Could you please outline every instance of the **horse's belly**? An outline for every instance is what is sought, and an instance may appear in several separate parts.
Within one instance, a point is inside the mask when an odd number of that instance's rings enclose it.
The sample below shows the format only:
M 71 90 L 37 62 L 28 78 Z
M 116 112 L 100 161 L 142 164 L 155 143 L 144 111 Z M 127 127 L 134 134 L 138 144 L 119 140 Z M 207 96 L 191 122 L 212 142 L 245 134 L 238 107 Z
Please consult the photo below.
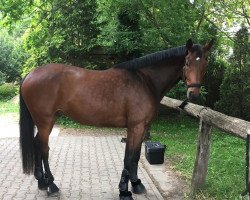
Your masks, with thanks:
M 97 106 L 91 106 L 91 104 L 87 105 L 77 106 L 73 106 L 71 110 L 70 108 L 68 111 L 64 112 L 66 115 L 70 117 L 74 120 L 82 124 L 95 126 L 102 127 L 126 127 L 127 123 L 126 115 L 122 108 L 118 106 L 101 106 L 103 107 Z

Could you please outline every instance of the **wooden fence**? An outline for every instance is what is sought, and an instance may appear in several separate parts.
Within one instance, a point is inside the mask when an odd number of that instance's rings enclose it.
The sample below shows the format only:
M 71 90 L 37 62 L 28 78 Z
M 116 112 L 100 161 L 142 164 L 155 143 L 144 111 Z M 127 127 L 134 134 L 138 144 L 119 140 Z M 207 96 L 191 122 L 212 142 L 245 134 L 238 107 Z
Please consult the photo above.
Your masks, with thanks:
M 182 101 L 166 97 L 164 97 L 161 102 L 161 104 L 174 109 L 181 110 L 188 114 L 200 119 L 199 131 L 198 136 L 196 157 L 193 173 L 191 185 L 191 193 L 194 194 L 196 190 L 204 188 L 207 172 L 208 166 L 208 162 L 210 153 L 211 135 L 212 127 L 216 127 L 222 130 L 231 135 L 238 137 L 242 139 L 246 139 L 248 133 L 250 135 L 250 122 L 240 119 L 228 116 L 219 112 L 213 110 L 209 108 L 190 103 L 187 104 L 183 110 L 178 107 L 182 102 Z

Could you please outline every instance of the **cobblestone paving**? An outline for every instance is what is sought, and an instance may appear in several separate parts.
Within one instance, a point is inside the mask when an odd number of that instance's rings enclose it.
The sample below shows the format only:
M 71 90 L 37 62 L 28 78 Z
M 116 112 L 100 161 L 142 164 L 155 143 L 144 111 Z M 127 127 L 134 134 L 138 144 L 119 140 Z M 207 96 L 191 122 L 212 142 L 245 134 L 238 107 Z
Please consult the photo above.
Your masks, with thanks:
M 37 182 L 32 175 L 28 176 L 22 173 L 18 138 L 6 138 L 0 139 L 0 199 L 7 200 L 19 200 L 23 199 L 28 200 L 61 199 L 80 200 L 78 199 L 86 200 L 117 199 L 119 195 L 118 190 L 118 184 L 123 166 L 124 148 L 124 144 L 120 142 L 121 136 L 59 136 L 50 138 L 50 163 L 52 172 L 55 178 L 55 182 L 60 189 L 60 195 L 56 197 L 47 197 L 46 191 L 39 191 L 37 187 Z M 149 199 L 150 200 L 159 200 L 163 198 L 146 171 L 140 162 L 138 174 L 147 189 L 147 194 L 143 195 L 133 195 L 134 199 L 139 200 Z

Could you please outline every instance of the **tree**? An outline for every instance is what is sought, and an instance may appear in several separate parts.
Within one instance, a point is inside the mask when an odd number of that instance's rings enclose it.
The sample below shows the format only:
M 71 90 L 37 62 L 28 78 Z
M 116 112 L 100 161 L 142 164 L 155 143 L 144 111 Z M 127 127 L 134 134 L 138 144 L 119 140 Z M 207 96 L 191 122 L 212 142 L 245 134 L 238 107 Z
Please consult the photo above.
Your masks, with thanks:
M 234 44 L 233 54 L 230 59 L 231 63 L 226 70 L 225 77 L 222 83 L 220 90 L 220 99 L 216 107 L 217 109 L 230 115 L 243 118 L 249 120 L 250 118 L 249 114 L 250 112 L 250 52 L 250 46 L 249 35 L 248 31 L 246 27 L 243 27 L 237 32 Z
M 50 62 L 57 62 L 70 63 L 76 65 L 87 65 L 91 60 L 90 52 L 96 47 L 97 42 L 96 42 L 99 32 L 99 28 L 97 22 L 97 4 L 96 0 L 87 0 L 83 1 L 77 0 L 53 0 L 43 1 L 37 0 L 39 1 L 9 1 L 1 2 L 0 5 L 3 14 L 5 25 L 12 25 L 16 23 L 24 23 L 26 30 L 24 35 L 25 41 L 25 49 L 29 52 L 30 56 L 25 65 L 24 71 L 26 73 L 36 66 Z M 28 27 L 25 25 L 29 24 Z
M 201 25 L 201 23 L 206 22 L 216 28 L 219 33 L 227 40 L 229 39 L 229 40 L 233 41 L 234 39 L 235 28 L 239 27 L 241 24 L 248 28 L 250 27 L 250 3 L 249 1 L 241 0 L 213 0 L 209 1 L 199 0 L 194 0 L 193 6 L 196 10 L 196 12 L 200 19 L 199 21 Z
M 115 36 L 114 47 L 115 55 L 116 53 L 120 61 L 126 61 L 140 56 L 141 54 L 142 40 L 141 42 L 140 19 L 140 12 L 138 4 L 136 0 L 135 2 L 127 2 L 123 4 L 120 5 L 119 10 L 117 14 L 117 19 L 118 21 L 116 34 Z
M 7 32 L 6 30 L 2 30 L 1 32 L 0 30 L 0 84 L 4 83 L 5 82 L 12 82 L 16 80 L 21 77 L 20 76 L 21 70 L 20 70 L 26 56 L 24 52 L 23 53 L 22 45 L 19 40 L 15 40 L 14 37 L 10 36 Z
M 81 0 L 68 1 L 57 1 L 47 1 L 47 6 L 43 5 L 44 9 L 40 9 L 41 13 L 36 20 L 41 23 L 34 29 L 30 33 L 26 39 L 27 49 L 37 56 L 37 65 L 43 64 L 45 62 L 64 62 L 76 65 L 81 65 L 89 60 L 88 53 L 92 51 L 95 46 L 97 37 L 99 30 L 96 21 L 97 14 L 96 11 L 96 0 L 80 1 Z

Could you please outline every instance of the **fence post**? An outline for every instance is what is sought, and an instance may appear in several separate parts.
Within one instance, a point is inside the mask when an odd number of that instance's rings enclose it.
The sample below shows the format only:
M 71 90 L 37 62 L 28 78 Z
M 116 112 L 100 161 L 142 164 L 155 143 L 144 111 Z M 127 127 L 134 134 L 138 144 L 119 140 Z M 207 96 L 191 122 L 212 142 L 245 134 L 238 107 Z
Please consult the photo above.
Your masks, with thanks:
M 191 187 L 191 194 L 193 194 L 199 189 L 200 189 L 204 188 L 207 172 L 208 166 L 208 162 L 210 154 L 211 134 L 212 126 L 206 123 L 200 118 L 199 130 L 197 146 L 196 157 L 193 173 Z

